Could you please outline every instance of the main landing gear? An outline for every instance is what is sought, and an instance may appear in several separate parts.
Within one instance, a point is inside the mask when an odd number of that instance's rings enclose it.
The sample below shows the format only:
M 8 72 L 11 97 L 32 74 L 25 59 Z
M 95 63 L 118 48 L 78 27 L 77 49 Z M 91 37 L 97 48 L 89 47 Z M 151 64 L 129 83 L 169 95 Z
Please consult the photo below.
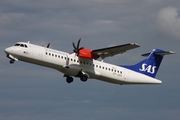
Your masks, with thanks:
M 69 83 L 73 82 L 73 77 L 72 77 L 68 75 L 64 75 L 65 78 L 66 76 L 66 82 Z
M 80 78 L 81 81 L 86 82 L 88 78 L 89 77 L 85 74 L 86 75 L 81 75 Z
M 80 78 L 81 81 L 86 82 L 89 77 L 89 75 L 85 72 L 82 70 L 78 73 L 77 77 L 81 77 Z
M 88 74 L 87 74 L 83 72 L 79 72 L 79 74 L 75 77 L 79 77 L 81 81 L 86 82 L 88 78 Z M 73 77 L 72 77 L 68 75 L 64 75 L 65 78 L 66 76 L 66 82 L 69 83 L 73 82 Z
M 68 76 L 67 78 L 66 76 L 66 82 L 69 83 L 73 82 L 73 77 Z

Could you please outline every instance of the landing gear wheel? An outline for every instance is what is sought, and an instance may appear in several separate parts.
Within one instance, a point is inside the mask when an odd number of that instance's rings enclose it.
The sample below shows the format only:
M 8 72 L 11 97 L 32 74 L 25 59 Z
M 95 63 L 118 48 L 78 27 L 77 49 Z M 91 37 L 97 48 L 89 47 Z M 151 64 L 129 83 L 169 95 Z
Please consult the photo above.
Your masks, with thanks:
M 66 80 L 67 83 L 69 83 L 73 82 L 73 78 L 71 77 L 67 77 Z
M 81 81 L 86 82 L 88 78 L 88 76 L 87 75 L 83 75 L 80 77 Z
M 14 62 L 14 60 L 10 60 L 10 64 L 13 64 Z

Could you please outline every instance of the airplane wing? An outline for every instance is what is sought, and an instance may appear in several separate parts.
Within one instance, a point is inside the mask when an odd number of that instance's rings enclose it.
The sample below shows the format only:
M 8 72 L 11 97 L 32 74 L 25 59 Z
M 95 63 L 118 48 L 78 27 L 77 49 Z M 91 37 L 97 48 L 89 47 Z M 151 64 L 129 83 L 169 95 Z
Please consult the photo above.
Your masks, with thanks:
M 103 59 L 107 57 L 111 57 L 118 54 L 121 54 L 127 51 L 128 50 L 135 49 L 133 48 L 141 47 L 136 43 L 127 43 L 129 44 L 125 44 L 111 47 L 104 48 L 100 49 L 92 50 L 92 53 L 94 53 L 98 55 Z

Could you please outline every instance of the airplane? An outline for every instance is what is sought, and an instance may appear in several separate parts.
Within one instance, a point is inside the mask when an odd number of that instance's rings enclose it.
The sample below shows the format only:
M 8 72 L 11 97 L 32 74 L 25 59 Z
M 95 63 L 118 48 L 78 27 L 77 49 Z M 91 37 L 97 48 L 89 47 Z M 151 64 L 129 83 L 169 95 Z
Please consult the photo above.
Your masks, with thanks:
M 30 43 L 30 41 L 26 42 L 18 42 L 13 46 L 6 48 L 5 52 L 7 56 L 10 60 L 11 65 L 16 61 L 22 61 L 38 65 L 55 69 L 60 72 L 64 73 L 64 77 L 66 77 L 66 82 L 69 83 L 73 82 L 73 77 L 78 77 L 81 81 L 85 82 L 89 79 L 95 79 L 100 80 L 106 82 L 122 85 L 123 84 L 160 84 L 163 82 L 160 80 L 155 78 L 159 68 L 164 55 L 175 54 L 175 52 L 170 51 L 166 51 L 159 49 L 154 49 L 149 53 L 143 54 L 146 58 L 140 62 L 134 65 L 115 65 L 107 63 L 103 61 L 106 57 L 111 57 L 118 54 L 122 54 L 127 51 L 135 48 L 140 47 L 137 43 L 131 43 L 99 49 L 91 50 L 80 46 L 81 37 L 78 42 L 76 46 L 74 42 L 72 44 L 74 48 L 73 53 L 69 53 L 49 48 L 50 43 L 46 46 L 41 46 Z M 101 58 L 101 60 L 98 59 Z

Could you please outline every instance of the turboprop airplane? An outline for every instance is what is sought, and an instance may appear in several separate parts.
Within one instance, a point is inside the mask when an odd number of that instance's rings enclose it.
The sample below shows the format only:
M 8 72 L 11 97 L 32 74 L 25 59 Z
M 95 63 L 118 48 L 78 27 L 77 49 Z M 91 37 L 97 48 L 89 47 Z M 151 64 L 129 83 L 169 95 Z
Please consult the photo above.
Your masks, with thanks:
M 138 63 L 134 65 L 115 65 L 103 62 L 103 59 L 107 57 L 111 57 L 118 54 L 121 54 L 127 51 L 141 46 L 135 43 L 131 43 L 110 47 L 99 49 L 91 50 L 83 47 L 79 47 L 81 39 L 78 40 L 77 46 L 73 43 L 74 48 L 73 53 L 69 53 L 56 50 L 49 48 L 50 43 L 46 46 L 40 46 L 33 44 L 29 42 L 17 42 L 14 46 L 6 48 L 5 52 L 10 60 L 11 64 L 17 61 L 22 61 L 47 67 L 55 69 L 63 73 L 66 78 L 67 83 L 73 82 L 73 77 L 79 77 L 81 81 L 85 82 L 89 79 L 96 79 L 107 82 L 121 85 L 124 84 L 160 84 L 163 82 L 155 78 L 159 68 L 164 55 L 172 54 L 176 53 L 171 51 L 166 51 L 158 49 L 153 49 L 152 52 L 141 55 L 148 57 Z M 98 60 L 100 57 L 102 61 Z

